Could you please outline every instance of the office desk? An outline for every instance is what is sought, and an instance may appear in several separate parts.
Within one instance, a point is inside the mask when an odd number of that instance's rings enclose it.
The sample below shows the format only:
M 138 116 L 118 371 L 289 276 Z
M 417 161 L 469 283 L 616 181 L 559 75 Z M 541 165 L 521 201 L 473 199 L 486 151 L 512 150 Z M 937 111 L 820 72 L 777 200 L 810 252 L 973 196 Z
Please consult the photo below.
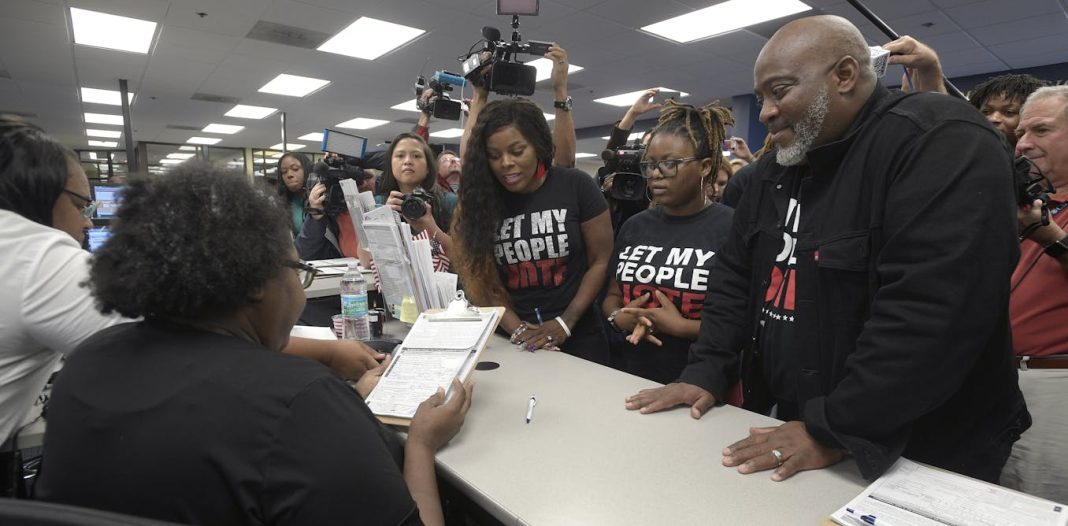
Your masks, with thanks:
M 721 465 L 721 448 L 746 436 L 749 426 L 776 425 L 777 420 L 729 406 L 716 407 L 698 421 L 691 418 L 687 407 L 645 416 L 623 408 L 624 397 L 658 384 L 558 352 L 520 352 L 496 335 L 481 360 L 500 363 L 499 369 L 474 372 L 474 398 L 463 429 L 437 456 L 439 473 L 504 524 L 554 525 L 801 524 L 816 525 L 866 487 L 851 459 L 826 470 L 803 472 L 783 482 L 770 481 L 771 471 L 745 476 Z M 538 400 L 532 423 L 525 424 L 526 403 L 533 392 Z
M 306 298 L 317 298 L 338 295 L 340 290 L 341 275 L 336 275 L 332 276 L 317 276 L 312 282 L 308 288 L 304 289 Z M 365 274 L 365 278 L 369 277 L 369 274 Z

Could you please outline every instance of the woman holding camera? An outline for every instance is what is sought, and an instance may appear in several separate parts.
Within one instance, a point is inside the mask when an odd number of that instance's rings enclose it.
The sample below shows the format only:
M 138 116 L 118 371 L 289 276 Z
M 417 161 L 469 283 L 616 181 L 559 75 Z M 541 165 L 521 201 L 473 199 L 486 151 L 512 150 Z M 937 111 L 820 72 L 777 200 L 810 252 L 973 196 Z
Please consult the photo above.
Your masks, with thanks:
M 436 184 L 436 173 L 432 173 L 434 155 L 428 144 L 420 136 L 410 133 L 401 133 L 394 138 L 387 152 L 389 162 L 385 163 L 379 193 L 375 198 L 377 203 L 387 205 L 400 213 L 411 226 L 414 234 L 426 231 L 429 238 L 440 240 L 447 235 L 457 200 L 456 194 L 445 192 Z M 418 196 L 424 206 L 421 211 L 414 200 L 409 200 L 408 208 L 404 208 L 405 199 L 410 196 Z
M 300 235 L 305 219 L 305 204 L 307 196 L 305 190 L 306 176 L 312 172 L 312 164 L 309 158 L 304 154 L 289 152 L 282 156 L 277 163 L 277 191 L 291 217 L 293 236 Z
M 296 258 L 287 218 L 267 195 L 251 187 L 240 175 L 220 172 L 206 164 L 184 164 L 161 177 L 133 179 L 124 196 L 112 238 L 94 256 L 88 282 L 100 310 L 144 319 L 110 328 L 86 340 L 65 366 L 50 400 L 44 466 L 35 490 L 43 500 L 192 524 L 444 524 L 435 476 L 434 453 L 459 431 L 470 403 L 471 388 L 454 382 L 449 402 L 437 393 L 418 407 L 401 454 L 392 433 L 380 425 L 362 400 L 384 370 L 384 366 L 362 377 L 355 390 L 322 365 L 280 353 L 305 303 L 303 288 L 311 284 L 311 268 Z
M 480 112 L 465 145 L 459 203 L 452 233 L 455 237 L 453 257 L 470 297 L 479 305 L 504 305 L 509 307 L 499 326 L 510 334 L 513 342 L 528 350 L 555 348 L 598 363 L 607 363 L 608 351 L 603 329 L 591 305 L 603 285 L 612 241 L 612 230 L 606 204 L 593 178 L 578 170 L 553 165 L 553 138 L 540 107 L 525 99 L 507 99 L 490 102 Z
M 711 104 L 698 108 L 668 101 L 650 135 L 648 146 L 640 166 L 656 206 L 633 216 L 619 230 L 611 263 L 611 276 L 602 312 L 613 329 L 627 336 L 621 353 L 628 372 L 663 384 L 675 381 L 686 364 L 688 347 L 698 336 L 702 303 L 707 292 L 709 271 L 729 232 L 733 214 L 730 208 L 713 202 L 704 191 L 720 170 L 729 168 L 720 151 L 728 125 L 734 125 L 729 110 Z

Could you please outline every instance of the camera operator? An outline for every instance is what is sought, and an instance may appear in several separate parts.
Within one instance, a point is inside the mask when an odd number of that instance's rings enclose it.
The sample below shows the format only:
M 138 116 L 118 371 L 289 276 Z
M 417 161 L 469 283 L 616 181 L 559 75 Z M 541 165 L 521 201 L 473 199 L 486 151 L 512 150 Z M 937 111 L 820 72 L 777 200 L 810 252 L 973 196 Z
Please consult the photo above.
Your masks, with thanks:
M 310 260 L 329 259 L 343 257 L 358 257 L 358 242 L 349 213 L 343 204 L 331 206 L 327 201 L 327 186 L 323 181 L 315 182 L 308 194 L 307 216 L 299 236 L 295 242 L 301 259 Z M 340 163 L 341 177 L 363 182 L 368 177 L 363 168 L 347 163 Z M 314 170 L 324 172 L 329 169 L 325 163 L 317 163 Z
M 1002 473 L 1001 484 L 1059 502 L 1068 502 L 1068 457 L 1064 456 L 1063 438 L 1068 431 L 1068 414 L 1063 405 L 1068 396 L 1068 298 L 1064 291 L 1068 286 L 1068 128 L 1068 86 L 1041 87 L 1029 95 L 1023 105 L 1016 131 L 1016 155 L 1025 155 L 1045 174 L 1053 188 L 1045 204 L 1036 199 L 1029 205 L 1022 206 L 1017 214 L 1024 238 L 1020 245 L 1020 258 L 1011 278 L 1009 306 L 1013 344 L 1019 376 L 1019 385 L 1033 418 L 1033 426 L 1014 447 Z
M 571 114 L 572 100 L 567 94 L 567 76 L 569 65 L 566 50 L 553 42 L 544 57 L 553 61 L 551 80 L 554 93 L 554 102 L 555 116 L 552 136 L 554 149 L 553 166 L 573 167 L 575 163 L 576 143 L 576 136 L 573 119 Z M 487 104 L 489 91 L 485 84 L 472 83 L 473 95 L 469 103 L 469 113 L 460 142 L 460 157 L 464 158 L 467 140 L 482 108 Z
M 614 125 L 605 149 L 614 149 L 626 143 L 637 118 L 639 116 L 648 112 L 661 108 L 661 104 L 655 101 L 655 97 L 659 92 L 659 88 L 651 88 L 644 91 L 626 112 L 622 119 Z M 643 136 L 642 141 L 643 145 L 647 144 L 648 133 Z

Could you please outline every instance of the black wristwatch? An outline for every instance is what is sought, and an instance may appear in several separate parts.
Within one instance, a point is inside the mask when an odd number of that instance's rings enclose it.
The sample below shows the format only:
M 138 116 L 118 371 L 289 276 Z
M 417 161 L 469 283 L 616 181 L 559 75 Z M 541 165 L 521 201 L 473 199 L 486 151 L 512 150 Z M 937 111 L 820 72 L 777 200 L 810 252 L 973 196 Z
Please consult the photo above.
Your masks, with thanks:
M 1068 252 L 1068 236 L 1044 246 L 1044 253 L 1054 258 L 1059 258 Z
M 572 97 L 568 96 L 562 101 L 558 101 L 554 100 L 553 104 L 554 108 L 561 109 L 570 112 L 573 106 L 573 102 Z

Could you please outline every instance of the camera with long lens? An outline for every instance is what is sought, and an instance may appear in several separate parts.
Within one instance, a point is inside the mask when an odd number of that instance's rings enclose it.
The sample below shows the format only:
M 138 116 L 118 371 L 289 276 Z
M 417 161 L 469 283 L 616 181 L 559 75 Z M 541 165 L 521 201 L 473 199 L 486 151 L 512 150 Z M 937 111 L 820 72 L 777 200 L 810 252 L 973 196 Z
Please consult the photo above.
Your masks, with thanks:
M 463 87 L 466 82 L 463 77 L 446 71 L 438 71 L 431 77 L 429 84 L 421 74 L 417 79 L 415 86 L 416 103 L 419 110 L 429 114 L 436 118 L 446 120 L 459 120 L 462 110 L 462 102 L 452 100 L 448 94 L 453 90 L 453 86 Z M 421 97 L 426 89 L 431 89 L 435 95 L 430 101 L 424 104 Z
M 504 95 L 531 95 L 535 92 L 536 72 L 535 67 L 519 63 L 519 55 L 526 54 L 540 57 L 548 53 L 551 43 L 532 40 L 523 43 L 518 29 L 519 25 L 518 16 L 513 15 L 512 24 L 513 32 L 511 41 L 501 41 L 501 32 L 496 28 L 485 25 L 482 29 L 482 49 L 461 58 L 463 74 L 468 81 L 477 86 L 484 86 L 490 91 Z
M 598 178 L 602 184 L 607 177 L 612 177 L 612 187 L 608 196 L 621 201 L 638 201 L 647 199 L 646 186 L 646 179 L 642 173 L 640 163 L 644 153 L 644 145 L 638 143 L 631 145 L 625 145 L 615 149 L 607 149 L 602 152 L 602 158 L 605 162 L 604 166 L 598 171 Z
M 401 213 L 407 220 L 412 221 L 416 220 L 424 216 L 427 210 L 424 204 L 429 202 L 432 207 L 435 206 L 436 201 L 433 194 L 426 191 L 422 188 L 416 188 L 412 193 L 403 195 L 401 207 Z
M 336 217 L 347 209 L 344 193 L 339 182 L 345 179 L 351 179 L 358 182 L 363 180 L 365 176 L 360 158 L 344 155 L 338 155 L 331 157 L 327 157 L 322 161 L 315 163 L 312 172 L 307 178 L 305 185 L 306 195 L 310 194 L 315 185 L 321 182 L 325 187 L 323 207 L 323 213 L 332 217 Z

